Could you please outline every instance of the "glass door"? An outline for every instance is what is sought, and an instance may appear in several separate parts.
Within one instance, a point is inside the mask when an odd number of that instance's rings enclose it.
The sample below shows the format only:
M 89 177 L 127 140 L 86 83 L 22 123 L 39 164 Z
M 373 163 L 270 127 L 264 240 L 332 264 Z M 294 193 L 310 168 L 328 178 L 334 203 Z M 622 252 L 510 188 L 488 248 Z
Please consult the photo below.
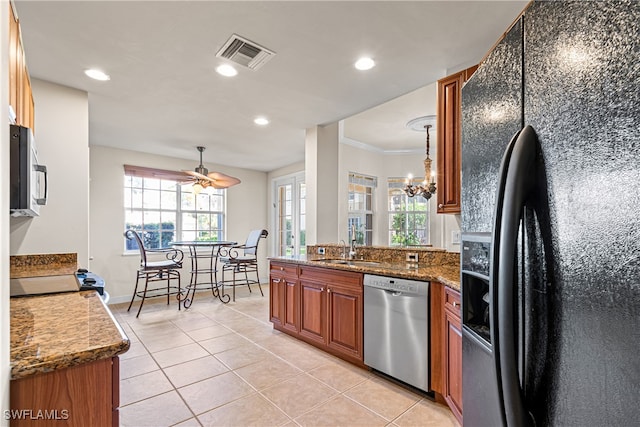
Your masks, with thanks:
M 306 237 L 305 233 L 306 229 L 305 217 L 306 209 L 305 203 L 306 193 L 306 189 L 304 181 L 304 173 L 300 173 L 295 175 L 276 179 L 274 182 L 274 198 L 275 212 L 274 212 L 276 236 L 275 251 L 276 256 L 294 256 L 306 254 Z

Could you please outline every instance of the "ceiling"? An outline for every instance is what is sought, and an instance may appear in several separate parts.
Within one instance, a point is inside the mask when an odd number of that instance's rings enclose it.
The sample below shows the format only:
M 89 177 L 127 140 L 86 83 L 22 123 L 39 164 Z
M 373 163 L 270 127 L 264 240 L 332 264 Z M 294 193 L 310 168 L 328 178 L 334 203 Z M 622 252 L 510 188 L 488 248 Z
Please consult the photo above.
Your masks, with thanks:
M 100 145 L 197 160 L 196 146 L 205 145 L 204 162 L 267 171 L 304 160 L 305 129 L 349 118 L 344 124 L 344 136 L 382 151 L 410 150 L 424 147 L 424 135 L 403 129 L 409 119 L 435 113 L 435 81 L 451 72 L 478 62 L 524 8 L 527 1 L 373 1 L 138 1 L 16 1 L 30 76 L 89 92 L 90 145 Z M 256 71 L 237 66 L 239 74 L 231 78 L 217 74 L 214 67 L 226 61 L 214 55 L 234 32 L 277 53 L 272 59 Z M 371 56 L 377 64 L 371 71 L 357 71 L 352 64 L 362 55 Z M 91 80 L 82 72 L 89 68 L 100 68 L 112 77 L 107 83 Z M 268 117 L 271 123 L 261 128 L 252 122 L 259 114 Z

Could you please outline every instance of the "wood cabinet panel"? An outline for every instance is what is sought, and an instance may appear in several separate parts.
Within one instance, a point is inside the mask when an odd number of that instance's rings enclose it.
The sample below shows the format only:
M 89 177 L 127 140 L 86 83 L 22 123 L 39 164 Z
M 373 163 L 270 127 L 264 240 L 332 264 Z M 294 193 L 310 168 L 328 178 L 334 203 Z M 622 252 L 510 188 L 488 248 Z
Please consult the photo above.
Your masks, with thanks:
M 442 404 L 442 397 L 444 394 L 444 387 L 445 365 L 444 359 L 446 355 L 444 348 L 445 339 L 444 336 L 445 332 L 444 309 L 444 286 L 440 283 L 432 281 L 430 285 L 430 305 L 431 335 L 430 339 L 431 345 L 431 387 Z
M 275 324 L 282 325 L 284 324 L 284 306 L 283 308 L 284 300 L 284 281 L 283 277 L 271 275 L 270 278 L 270 321 Z
M 270 319 L 272 323 L 278 327 L 296 332 L 298 331 L 299 323 L 299 301 L 297 281 L 297 266 L 289 264 L 271 262 L 270 267 Z
M 325 326 L 326 317 L 325 292 L 325 286 L 317 283 L 300 280 L 300 303 L 301 307 L 300 312 L 300 335 L 322 344 L 325 344 L 326 329 Z
M 327 291 L 328 294 L 329 326 L 328 340 L 327 345 L 339 351 L 343 352 L 359 359 L 363 359 L 363 338 L 362 334 L 363 330 L 362 326 L 363 318 L 363 293 L 354 288 L 346 287 L 330 286 Z
M 447 403 L 458 420 L 462 424 L 463 415 L 462 400 L 462 347 L 460 293 L 450 288 L 445 288 L 444 297 L 444 321 L 445 325 L 444 344 L 445 353 L 444 358 L 445 367 L 444 380 L 444 397 Z
M 461 92 L 463 84 L 477 70 L 477 65 L 447 77 L 438 81 L 437 100 L 437 197 L 437 213 L 460 213 L 461 208 Z
M 8 53 L 9 83 L 9 103 L 12 107 L 16 115 L 16 124 L 27 127 L 34 130 L 34 125 L 35 113 L 31 85 L 24 51 L 21 38 L 20 26 L 18 18 L 13 7 L 12 3 L 9 3 L 9 49 Z
M 298 315 L 299 299 L 298 295 L 299 287 L 297 284 L 297 279 L 285 277 L 283 280 L 284 288 L 284 301 L 282 307 L 284 311 L 283 320 L 283 327 L 292 331 L 297 332 L 299 327 L 299 313 Z
M 118 408 L 119 400 L 119 360 L 115 357 L 55 371 L 10 381 L 10 406 L 14 414 L 23 413 L 22 419 L 11 419 L 11 426 L 39 426 L 55 424 L 62 424 L 73 427 L 117 425 Z
M 271 319 L 276 329 L 286 332 L 335 355 L 356 364 L 363 365 L 363 302 L 362 273 L 334 270 L 329 268 L 302 266 L 295 270 L 290 266 L 281 266 L 276 262 L 272 262 L 270 270 L 270 281 L 274 289 L 270 294 L 270 299 L 279 299 L 279 302 L 271 302 Z M 280 315 L 274 315 L 277 306 Z M 293 271 L 297 273 L 294 280 Z M 289 275 L 284 275 L 288 271 Z

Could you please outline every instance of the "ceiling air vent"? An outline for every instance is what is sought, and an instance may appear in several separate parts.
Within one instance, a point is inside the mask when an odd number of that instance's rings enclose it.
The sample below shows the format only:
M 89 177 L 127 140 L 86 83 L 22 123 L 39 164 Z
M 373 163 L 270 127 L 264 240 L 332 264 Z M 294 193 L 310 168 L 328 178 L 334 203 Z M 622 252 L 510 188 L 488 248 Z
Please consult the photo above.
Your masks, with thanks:
M 271 58 L 275 53 L 257 44 L 235 34 L 234 33 L 231 37 L 218 52 L 216 56 L 228 59 L 241 65 L 254 70 L 259 68 Z

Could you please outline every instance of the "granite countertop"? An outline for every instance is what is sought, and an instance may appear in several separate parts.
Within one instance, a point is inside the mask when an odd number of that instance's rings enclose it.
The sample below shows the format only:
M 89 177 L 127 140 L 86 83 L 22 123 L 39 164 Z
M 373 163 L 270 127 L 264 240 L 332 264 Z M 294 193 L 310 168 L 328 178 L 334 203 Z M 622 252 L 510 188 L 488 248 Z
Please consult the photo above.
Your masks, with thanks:
M 40 373 L 48 372 L 115 356 L 129 350 L 130 341 L 96 291 L 82 291 L 27 297 L 10 298 L 10 316 L 11 342 L 10 351 L 11 379 L 18 379 Z
M 449 287 L 459 291 L 460 289 L 460 270 L 459 265 L 442 264 L 440 265 L 427 265 L 403 263 L 396 263 L 382 262 L 374 264 L 363 263 L 358 266 L 357 259 L 355 265 L 319 261 L 326 257 L 313 255 L 309 256 L 301 256 L 290 256 L 270 257 L 269 260 L 322 267 L 342 270 L 355 271 L 370 274 L 374 274 L 407 279 L 429 281 L 437 281 Z

